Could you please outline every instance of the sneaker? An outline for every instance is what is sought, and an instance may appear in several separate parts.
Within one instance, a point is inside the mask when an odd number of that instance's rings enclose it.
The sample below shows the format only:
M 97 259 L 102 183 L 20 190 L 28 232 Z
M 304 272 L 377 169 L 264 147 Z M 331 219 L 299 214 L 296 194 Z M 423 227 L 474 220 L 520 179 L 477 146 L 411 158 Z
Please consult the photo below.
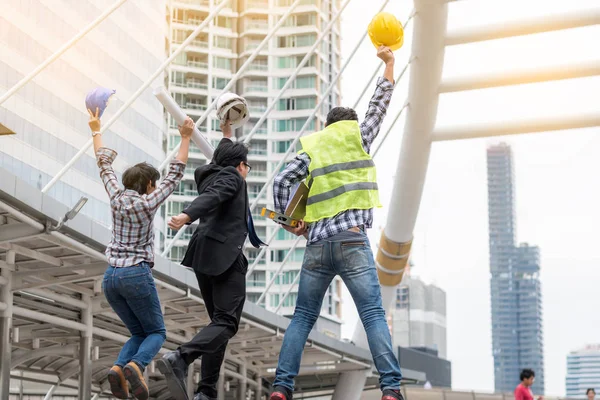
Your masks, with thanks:
M 397 390 L 387 389 L 383 391 L 383 394 L 381 400 L 404 400 L 403 395 L 402 395 L 400 390 Z
M 149 398 L 149 394 L 148 387 L 143 376 L 143 369 L 139 365 L 132 361 L 127 364 L 123 369 L 124 374 L 131 388 L 131 391 L 134 397 L 139 400 L 146 400 Z
M 181 356 L 179 350 L 173 351 L 166 354 L 156 362 L 160 372 L 165 376 L 168 388 L 172 396 L 175 400 L 188 400 L 187 389 L 187 376 L 188 366 Z
M 115 365 L 109 370 L 108 375 L 108 380 L 112 394 L 119 399 L 127 399 L 129 396 L 128 383 L 123 372 L 122 367 Z
M 280 386 L 275 386 L 269 398 L 269 400 L 292 400 L 292 394 L 290 390 L 284 387 Z

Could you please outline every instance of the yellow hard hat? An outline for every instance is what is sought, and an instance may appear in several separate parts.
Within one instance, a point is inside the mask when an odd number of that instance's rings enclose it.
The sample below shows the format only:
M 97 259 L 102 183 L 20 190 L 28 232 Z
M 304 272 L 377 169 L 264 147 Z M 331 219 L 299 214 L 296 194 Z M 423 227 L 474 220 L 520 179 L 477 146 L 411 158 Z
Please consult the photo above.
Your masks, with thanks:
M 378 47 L 382 45 L 389 47 L 393 51 L 397 50 L 403 46 L 403 28 L 401 24 L 394 15 L 386 12 L 379 13 L 373 18 L 368 27 L 368 33 L 371 40 L 375 47 Z

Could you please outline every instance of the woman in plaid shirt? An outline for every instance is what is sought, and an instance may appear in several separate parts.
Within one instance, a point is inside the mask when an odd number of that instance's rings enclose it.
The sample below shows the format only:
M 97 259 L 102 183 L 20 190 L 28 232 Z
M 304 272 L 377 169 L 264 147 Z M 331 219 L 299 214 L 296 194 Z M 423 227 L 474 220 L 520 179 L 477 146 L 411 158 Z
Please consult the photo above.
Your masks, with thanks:
M 146 163 L 137 164 L 127 169 L 123 174 L 123 189 L 119 184 L 113 169 L 112 164 L 117 154 L 114 150 L 103 147 L 100 131 L 99 109 L 94 113 L 88 109 L 90 116 L 89 125 L 93 133 L 94 148 L 101 177 L 110 199 L 113 226 L 111 239 L 106 251 L 109 266 L 104 276 L 103 283 L 104 294 L 112 308 L 131 332 L 131 337 L 124 345 L 114 365 L 107 374 L 113 396 L 122 399 L 128 398 L 129 388 L 136 399 L 147 400 L 149 395 L 148 388 L 143 376 L 144 369 L 159 351 L 166 337 L 166 331 L 158 295 L 151 271 L 154 259 L 154 242 L 153 219 L 160 206 L 177 187 L 183 176 L 194 124 L 189 117 L 179 129 L 182 139 L 178 155 L 170 164 L 167 176 L 156 186 L 160 174 L 157 169 Z

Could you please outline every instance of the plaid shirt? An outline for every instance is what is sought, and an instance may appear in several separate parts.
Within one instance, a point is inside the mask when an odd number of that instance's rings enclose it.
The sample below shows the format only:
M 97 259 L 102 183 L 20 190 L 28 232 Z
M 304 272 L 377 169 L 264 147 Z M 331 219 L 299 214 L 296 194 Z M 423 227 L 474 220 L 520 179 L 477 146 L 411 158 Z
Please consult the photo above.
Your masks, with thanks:
M 113 224 L 111 240 L 105 252 L 109 265 L 116 267 L 128 267 L 136 265 L 142 262 L 147 262 L 152 266 L 154 259 L 154 238 L 153 219 L 160 206 L 176 188 L 183 176 L 185 167 L 185 163 L 175 159 L 170 163 L 167 175 L 150 195 L 141 195 L 135 191 L 121 188 L 111 165 L 118 154 L 113 150 L 103 147 L 98 150 L 96 154 L 100 175 L 110 199 Z
M 379 132 L 390 102 L 394 87 L 387 79 L 379 77 L 375 91 L 370 101 L 366 115 L 360 127 L 363 148 L 368 154 L 372 144 Z M 309 227 L 309 243 L 313 243 L 327 238 L 351 228 L 363 225 L 366 228 L 371 228 L 373 219 L 373 209 L 363 210 L 352 209 L 340 213 L 332 218 L 328 218 L 312 223 Z M 310 158 L 305 152 L 295 157 L 275 179 L 273 189 L 275 211 L 283 213 L 287 205 L 292 186 L 307 177 L 309 173 Z

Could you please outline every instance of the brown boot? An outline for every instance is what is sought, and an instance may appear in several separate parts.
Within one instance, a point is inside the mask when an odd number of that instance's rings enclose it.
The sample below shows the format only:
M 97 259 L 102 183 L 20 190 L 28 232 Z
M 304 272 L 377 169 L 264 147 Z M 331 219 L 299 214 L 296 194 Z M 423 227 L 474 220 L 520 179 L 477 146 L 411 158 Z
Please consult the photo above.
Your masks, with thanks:
M 108 381 L 110 385 L 111 391 L 114 396 L 120 399 L 128 399 L 129 395 L 128 387 L 128 383 L 123 372 L 122 367 L 115 365 L 109 370 L 108 377 Z
M 131 391 L 134 397 L 139 400 L 146 400 L 149 398 L 149 394 L 148 387 L 143 376 L 143 371 L 134 361 L 130 362 L 123 368 L 124 374 L 131 388 Z

